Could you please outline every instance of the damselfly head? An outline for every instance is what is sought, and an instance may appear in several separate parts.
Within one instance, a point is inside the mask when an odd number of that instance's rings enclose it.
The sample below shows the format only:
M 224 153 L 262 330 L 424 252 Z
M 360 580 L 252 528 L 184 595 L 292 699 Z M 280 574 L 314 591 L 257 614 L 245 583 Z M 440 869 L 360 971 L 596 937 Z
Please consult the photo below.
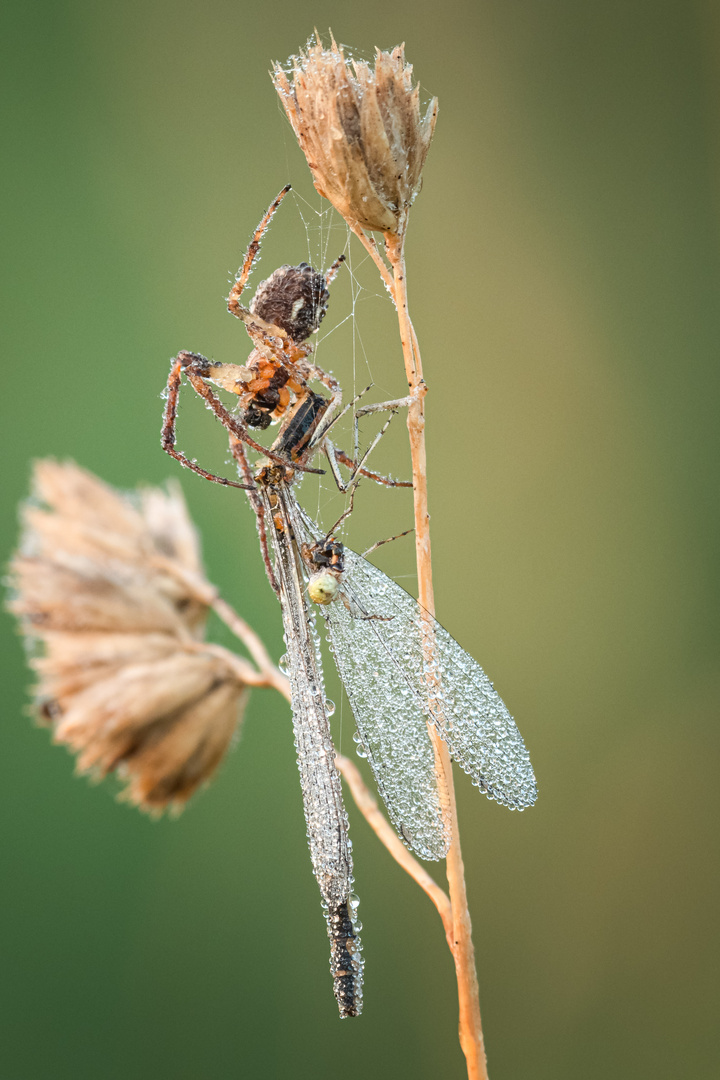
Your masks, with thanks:
M 312 576 L 308 584 L 308 595 L 312 602 L 322 605 L 326 605 L 332 603 L 337 597 L 339 590 L 339 583 L 337 575 L 329 570 L 321 570 Z
M 301 263 L 297 266 L 284 265 L 275 270 L 273 274 L 259 285 L 249 309 L 252 313 L 284 330 L 295 343 L 302 342 L 317 330 L 326 313 L 329 297 L 325 276 L 306 263 Z

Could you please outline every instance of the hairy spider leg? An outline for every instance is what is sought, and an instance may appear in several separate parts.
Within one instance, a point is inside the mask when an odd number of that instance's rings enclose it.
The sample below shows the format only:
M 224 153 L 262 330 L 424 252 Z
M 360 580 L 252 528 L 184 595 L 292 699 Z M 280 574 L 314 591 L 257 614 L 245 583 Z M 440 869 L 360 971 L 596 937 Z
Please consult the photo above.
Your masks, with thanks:
M 405 536 L 406 536 L 415 531 L 413 526 L 411 528 L 400 533 L 377 542 L 363 552 L 361 554 L 363 558 L 367 558 L 367 556 L 381 546 L 394 541 Z
M 246 311 L 240 308 L 239 298 L 244 289 L 250 274 L 253 263 L 259 251 L 262 237 L 282 201 L 291 189 L 291 185 L 287 184 L 279 193 L 270 205 L 257 227 L 249 245 L 237 277 L 228 297 L 228 311 L 242 319 Z
M 311 469 L 300 461 L 290 461 L 257 443 L 249 436 L 246 429 L 230 414 L 200 375 L 192 370 L 193 365 L 197 364 L 199 370 L 207 370 L 208 360 L 200 354 L 181 352 L 172 364 L 167 386 L 167 397 L 162 430 L 162 448 L 184 466 L 207 480 L 246 491 L 255 516 L 262 556 L 268 578 L 272 588 L 277 594 L 278 586 L 269 553 L 265 514 L 244 449 L 245 442 L 269 459 L 294 470 L 309 471 L 322 474 L 323 470 Z M 231 451 L 246 482 L 241 483 L 218 476 L 200 467 L 175 448 L 178 403 L 183 370 L 196 391 L 206 402 L 228 432 Z M 396 481 L 364 469 L 365 462 L 387 429 L 397 409 L 405 401 L 392 401 L 367 407 L 361 414 L 382 411 L 384 404 L 391 408 L 390 416 L 358 463 L 343 452 L 336 449 L 321 430 L 303 455 L 307 461 L 323 442 L 331 467 L 331 472 L 340 491 L 350 493 L 350 505 L 327 535 L 332 533 L 353 510 L 354 492 L 360 477 L 365 476 L 389 486 L 412 486 L 411 482 Z M 341 401 L 341 390 L 336 380 L 321 369 L 312 366 L 311 375 L 317 377 L 334 394 L 327 411 Z M 337 461 L 341 461 L 355 470 L 347 484 L 339 472 Z
M 181 352 L 173 363 L 168 381 L 166 406 L 162 434 L 162 447 L 183 465 L 209 481 L 248 490 L 251 504 L 256 516 L 262 552 L 271 585 L 277 588 L 268 553 L 264 511 L 258 496 L 243 446 L 244 442 L 271 460 L 298 470 L 322 474 L 323 470 L 312 469 L 298 461 L 290 462 L 253 440 L 246 427 L 232 416 L 204 380 L 209 363 L 201 354 Z M 239 301 L 260 248 L 262 238 L 280 204 L 292 187 L 287 184 L 273 201 L 256 228 L 228 300 L 228 309 L 245 323 L 256 345 L 269 351 L 275 361 L 303 384 L 314 377 L 330 391 L 331 399 L 323 425 L 308 450 L 318 449 L 334 421 L 331 417 L 342 405 L 342 390 L 336 379 L 317 365 L 306 364 L 302 373 L 295 367 L 312 351 L 310 346 L 295 345 L 283 330 L 267 322 L 240 305 Z M 192 386 L 228 431 L 231 451 L 247 483 L 243 484 L 220 477 L 202 468 L 175 449 L 178 401 L 183 369 Z M 334 478 L 340 490 L 351 494 L 351 508 L 354 489 L 361 475 L 390 486 L 413 486 L 408 483 L 381 476 L 363 468 L 363 464 L 388 426 L 392 415 L 358 463 L 358 416 L 384 409 L 382 403 L 361 410 L 355 417 L 355 460 L 328 442 L 328 456 Z M 346 258 L 340 255 L 325 273 L 325 282 L 329 287 Z M 344 482 L 338 468 L 338 460 L 354 471 L 348 482 Z M 387 404 L 398 407 L 407 403 L 403 400 Z M 308 461 L 311 453 L 302 456 Z M 346 411 L 342 409 L 336 419 Z
M 324 470 L 311 467 L 288 459 L 263 446 L 252 438 L 249 434 L 246 427 L 235 418 L 222 403 L 200 375 L 194 373 L 191 369 L 186 369 L 188 380 L 198 395 L 203 398 L 227 431 L 260 453 L 265 457 L 285 467 L 324 476 Z
M 182 465 L 207 480 L 227 486 L 248 490 L 249 485 L 226 479 L 205 470 L 192 461 L 184 454 L 175 448 L 176 439 L 177 411 L 179 395 L 182 380 L 183 364 L 179 357 L 173 360 L 167 384 L 167 397 L 163 417 L 163 423 L 161 433 L 161 444 L 163 449 Z
M 337 275 L 341 266 L 346 259 L 345 255 L 341 254 L 333 263 L 326 272 L 325 277 L 326 285 L 328 288 Z

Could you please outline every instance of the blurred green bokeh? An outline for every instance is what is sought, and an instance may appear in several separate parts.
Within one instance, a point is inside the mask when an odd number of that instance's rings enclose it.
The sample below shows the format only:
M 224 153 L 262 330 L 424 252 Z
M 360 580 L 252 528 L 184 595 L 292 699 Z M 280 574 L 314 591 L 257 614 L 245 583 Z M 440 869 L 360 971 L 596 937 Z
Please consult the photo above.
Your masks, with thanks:
M 440 120 L 408 241 L 411 300 L 426 364 L 431 505 L 439 617 L 488 670 L 517 718 L 532 753 L 542 793 L 535 809 L 518 816 L 489 803 L 460 776 L 459 798 L 492 1080 L 717 1077 L 718 424 L 720 93 L 720 16 L 710 3 L 490 0 L 486 3 L 297 4 L 14 2 L 3 14 L 4 232 L 3 559 L 16 541 L 15 506 L 26 492 L 30 459 L 47 454 L 73 458 L 119 487 L 161 481 L 179 470 L 159 451 L 160 395 L 169 357 L 182 347 L 241 362 L 248 340 L 222 307 L 228 280 L 264 207 L 288 179 L 299 191 L 273 223 L 261 269 L 319 254 L 315 214 L 322 209 L 266 74 L 271 60 L 296 51 L 316 24 L 366 54 L 404 40 L 422 86 L 440 98 Z M 72 775 L 72 761 L 23 717 L 29 678 L 12 622 L 3 616 L 3 768 L 1 1080 L 222 1080 L 231 1077 L 461 1077 L 453 972 L 436 914 L 351 810 L 367 967 L 366 1012 L 361 1020 L 338 1023 L 327 967 L 325 931 L 307 853 L 287 706 L 268 692 L 254 694 L 241 743 L 213 784 L 177 822 L 151 823 Z M 280 615 L 263 577 L 252 517 L 239 495 L 182 474 L 183 487 L 202 533 L 209 572 L 279 656 Z M 364 286 L 354 320 L 327 337 L 321 360 L 346 384 L 402 391 L 400 357 L 390 306 L 356 249 L 352 266 Z M 365 486 L 350 533 L 360 545 L 408 525 L 409 504 L 402 495 Z M 183 411 L 182 448 L 222 468 L 222 439 L 194 402 Z M 398 421 L 375 461 L 398 474 L 408 467 Z M 389 573 L 412 574 L 412 544 L 401 541 L 383 555 Z M 339 281 L 326 331 L 350 312 L 350 275 Z M 346 243 L 338 228 L 327 253 Z

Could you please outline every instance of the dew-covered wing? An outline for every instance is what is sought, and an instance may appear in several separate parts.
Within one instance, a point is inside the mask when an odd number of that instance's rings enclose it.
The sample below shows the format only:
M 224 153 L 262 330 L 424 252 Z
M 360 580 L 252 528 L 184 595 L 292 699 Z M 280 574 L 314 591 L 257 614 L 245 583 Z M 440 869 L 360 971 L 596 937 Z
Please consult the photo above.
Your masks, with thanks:
M 332 619 L 343 623 L 345 633 L 359 634 L 374 641 L 373 657 L 394 656 L 391 680 L 378 666 L 378 677 L 371 680 L 366 666 L 361 681 L 366 699 L 385 697 L 387 685 L 393 685 L 389 710 L 397 710 L 403 715 L 429 715 L 453 757 L 483 792 L 508 808 L 521 810 L 535 803 L 537 787 L 528 752 L 513 719 L 481 667 L 436 620 L 432 619 L 403 588 L 358 554 L 346 549 L 344 585 L 350 609 L 337 617 L 342 601 L 335 601 Z M 369 620 L 353 617 L 361 613 L 352 609 L 356 607 L 383 618 Z M 394 742 L 399 737 L 398 724 L 391 721 Z
M 445 856 L 449 842 L 449 823 L 438 793 L 433 750 L 421 701 L 408 684 L 405 668 L 407 660 L 402 645 L 383 620 L 363 618 L 365 599 L 354 591 L 352 579 L 342 586 L 345 595 L 321 611 L 328 625 L 331 648 L 354 714 L 360 740 L 357 752 L 367 757 L 392 823 L 407 845 L 425 859 L 438 859 Z

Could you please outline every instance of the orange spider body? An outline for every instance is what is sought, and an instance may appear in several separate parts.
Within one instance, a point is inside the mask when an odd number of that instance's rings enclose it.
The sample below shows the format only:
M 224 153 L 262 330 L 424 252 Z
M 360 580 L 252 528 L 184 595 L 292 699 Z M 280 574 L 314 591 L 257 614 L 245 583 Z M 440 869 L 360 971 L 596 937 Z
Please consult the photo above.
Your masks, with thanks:
M 239 396 L 245 423 L 250 427 L 265 428 L 285 415 L 289 407 L 304 395 L 313 368 L 305 362 L 313 347 L 303 342 L 317 329 L 325 314 L 329 298 L 328 279 L 341 263 L 342 257 L 326 276 L 304 262 L 297 266 L 283 265 L 259 285 L 248 310 L 239 304 L 239 290 L 244 287 L 246 278 L 241 274 L 228 299 L 228 311 L 244 321 L 254 347 L 245 366 L 221 365 L 207 376 Z
M 250 425 L 263 427 L 282 418 L 288 409 L 305 390 L 307 376 L 301 365 L 312 349 L 309 345 L 296 346 L 291 338 L 274 337 L 271 347 L 264 343 L 254 348 L 245 366 L 246 374 L 231 387 L 240 399 L 240 406 L 244 411 Z M 254 337 L 252 327 L 248 326 L 249 333 Z M 254 416 L 261 422 L 252 423 Z

